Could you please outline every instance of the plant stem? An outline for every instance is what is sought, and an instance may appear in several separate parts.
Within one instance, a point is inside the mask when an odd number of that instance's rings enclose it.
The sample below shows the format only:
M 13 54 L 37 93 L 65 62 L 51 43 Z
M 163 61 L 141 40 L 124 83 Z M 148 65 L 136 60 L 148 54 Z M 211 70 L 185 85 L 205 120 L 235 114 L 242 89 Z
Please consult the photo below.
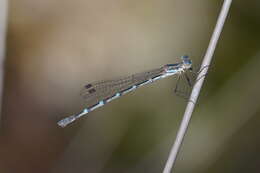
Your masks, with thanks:
M 175 140 L 174 145 L 173 145 L 164 169 L 162 173 L 170 173 L 174 165 L 184 137 L 186 133 L 191 117 L 195 107 L 196 102 L 198 97 L 206 75 L 211 61 L 218 41 L 229 10 L 232 0 L 224 0 L 224 2 L 213 33 L 207 50 L 205 55 L 200 69 L 200 73 L 198 74 L 197 79 L 192 90 L 184 115 Z

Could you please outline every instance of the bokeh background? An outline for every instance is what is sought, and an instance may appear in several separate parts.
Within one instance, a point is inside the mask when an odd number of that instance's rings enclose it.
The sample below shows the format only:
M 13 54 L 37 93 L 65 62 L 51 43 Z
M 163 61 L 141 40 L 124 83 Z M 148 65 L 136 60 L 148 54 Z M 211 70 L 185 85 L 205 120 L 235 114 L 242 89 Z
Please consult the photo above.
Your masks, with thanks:
M 103 173 L 155 173 L 162 172 L 187 102 L 182 98 L 176 96 L 173 91 L 177 77 L 165 79 L 139 89 L 98 109 L 64 129 L 57 126 L 56 122 L 62 118 L 81 111 L 84 107 L 84 101 L 78 94 L 83 85 L 93 81 L 115 78 L 159 67 L 165 64 L 179 62 L 178 56 L 189 54 L 194 62 L 194 68 L 198 69 L 204 55 L 223 1 L 211 0 L 172 0 L 152 1 L 142 0 L 81 0 L 69 1 L 47 0 L 43 1 L 25 0 L 9 0 L 9 6 L 4 87 L 3 108 L 1 119 L 0 153 L 0 173 L 29 173 L 33 172 L 68 173 L 76 172 Z M 195 111 L 175 168 L 175 173 L 232 173 L 245 172 L 256 173 L 260 172 L 260 91 L 259 69 L 260 63 L 260 4 L 259 0 L 243 1 L 234 0 L 215 53 L 215 57 L 205 82 Z

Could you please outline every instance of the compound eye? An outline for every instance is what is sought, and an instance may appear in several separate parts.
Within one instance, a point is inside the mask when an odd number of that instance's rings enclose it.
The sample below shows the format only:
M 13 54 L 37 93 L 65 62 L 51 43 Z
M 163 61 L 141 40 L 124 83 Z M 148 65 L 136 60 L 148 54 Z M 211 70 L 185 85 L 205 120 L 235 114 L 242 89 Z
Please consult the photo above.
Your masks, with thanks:
M 183 59 L 187 59 L 190 58 L 186 55 L 182 56 Z

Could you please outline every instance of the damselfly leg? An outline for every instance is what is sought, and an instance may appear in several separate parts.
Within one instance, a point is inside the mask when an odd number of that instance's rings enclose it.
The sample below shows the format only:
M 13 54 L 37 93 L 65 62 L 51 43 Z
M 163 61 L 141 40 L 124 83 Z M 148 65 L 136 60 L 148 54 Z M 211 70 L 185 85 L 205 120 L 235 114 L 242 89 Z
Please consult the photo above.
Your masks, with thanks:
M 186 99 L 188 99 L 188 97 L 190 93 L 191 89 L 193 85 L 190 78 L 189 77 L 185 72 L 184 74 L 182 74 L 178 75 L 178 77 L 174 91 L 175 94 L 180 97 Z
M 190 67 L 189 71 L 184 72 L 184 74 L 179 74 L 178 77 L 174 91 L 176 95 L 185 99 L 188 99 L 189 95 L 191 91 L 192 86 L 197 82 L 203 77 L 208 73 L 206 73 L 202 76 L 200 78 L 196 79 L 198 75 L 202 72 L 203 72 L 204 69 L 208 68 L 208 66 L 205 66 L 196 72 L 194 72 Z M 184 89 L 180 90 L 179 88 L 185 88 L 186 85 L 180 87 L 181 82 L 183 82 L 183 80 L 185 80 L 189 86 L 187 90 L 187 86 L 185 91 Z M 192 74 L 189 78 L 188 74 Z M 185 79 L 184 79 L 180 79 L 183 78 L 183 75 Z

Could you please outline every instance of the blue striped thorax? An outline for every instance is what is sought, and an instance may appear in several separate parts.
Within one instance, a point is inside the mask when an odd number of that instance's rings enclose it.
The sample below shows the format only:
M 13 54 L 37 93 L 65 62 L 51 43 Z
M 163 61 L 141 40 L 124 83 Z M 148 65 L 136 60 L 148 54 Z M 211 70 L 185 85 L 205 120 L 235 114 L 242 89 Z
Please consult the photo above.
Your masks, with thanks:
M 173 73 L 173 74 L 180 70 L 181 66 L 181 64 L 179 63 L 177 64 L 168 64 L 164 65 L 164 72 L 169 74 Z

